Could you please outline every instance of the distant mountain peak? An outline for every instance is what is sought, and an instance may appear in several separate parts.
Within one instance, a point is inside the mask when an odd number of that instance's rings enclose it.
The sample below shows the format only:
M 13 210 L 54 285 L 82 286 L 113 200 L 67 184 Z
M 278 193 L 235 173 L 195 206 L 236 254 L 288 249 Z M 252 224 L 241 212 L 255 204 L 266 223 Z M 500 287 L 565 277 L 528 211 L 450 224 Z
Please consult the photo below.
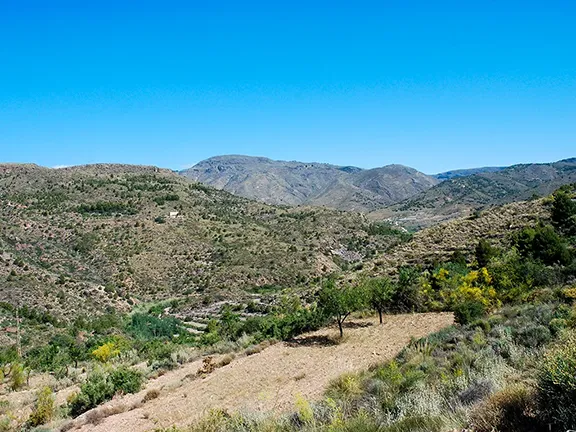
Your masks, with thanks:
M 346 210 L 365 211 L 385 206 L 412 196 L 436 184 L 437 180 L 412 168 L 394 164 L 372 169 L 364 169 L 352 166 L 338 166 L 325 163 L 292 161 L 278 161 L 263 157 L 235 155 L 225 155 L 207 159 L 182 172 L 186 177 L 238 195 L 272 204 L 323 206 Z

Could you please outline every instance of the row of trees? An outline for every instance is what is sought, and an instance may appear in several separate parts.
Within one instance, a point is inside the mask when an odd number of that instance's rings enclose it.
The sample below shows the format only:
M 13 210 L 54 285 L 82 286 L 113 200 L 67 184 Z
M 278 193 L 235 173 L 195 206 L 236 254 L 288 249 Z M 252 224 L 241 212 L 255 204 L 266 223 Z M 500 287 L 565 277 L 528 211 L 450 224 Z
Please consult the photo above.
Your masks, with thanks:
M 395 299 L 398 292 L 398 285 L 387 278 L 375 278 L 364 281 L 359 287 L 350 286 L 337 287 L 333 278 L 326 282 L 320 291 L 318 297 L 318 307 L 323 314 L 334 318 L 338 325 L 341 338 L 343 335 L 343 324 L 352 312 L 364 309 L 371 307 L 379 313 L 380 322 L 382 325 L 384 313 L 391 310 L 395 305 Z

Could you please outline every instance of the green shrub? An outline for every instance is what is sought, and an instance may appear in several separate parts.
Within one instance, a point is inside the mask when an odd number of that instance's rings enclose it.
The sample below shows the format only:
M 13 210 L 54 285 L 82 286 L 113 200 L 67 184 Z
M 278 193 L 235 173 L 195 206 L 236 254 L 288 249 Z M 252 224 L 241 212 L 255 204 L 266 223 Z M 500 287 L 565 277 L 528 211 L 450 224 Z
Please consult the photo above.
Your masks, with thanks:
M 13 363 L 11 367 L 10 376 L 10 380 L 9 385 L 11 390 L 16 391 L 21 389 L 24 385 L 26 381 L 25 376 L 24 370 L 23 366 L 19 363 Z
M 132 315 L 130 322 L 127 326 L 127 330 L 137 338 L 146 339 L 160 338 L 171 339 L 174 334 L 179 334 L 183 331 L 181 321 L 172 317 L 165 317 L 159 318 L 148 314 L 136 313 Z
M 108 373 L 104 372 L 95 372 L 88 376 L 87 380 L 81 387 L 80 393 L 73 396 L 69 402 L 70 411 L 73 416 L 77 416 L 93 408 L 110 399 L 118 392 L 125 393 L 134 393 L 140 390 L 143 379 L 142 375 L 137 371 L 125 367 L 121 367 Z
M 547 421 L 563 429 L 574 429 L 576 425 L 576 332 L 571 332 L 555 347 L 546 353 L 539 377 L 539 405 L 543 418 Z
M 88 376 L 87 381 L 81 385 L 80 393 L 73 396 L 69 402 L 70 412 L 72 416 L 77 416 L 87 411 L 112 398 L 115 392 L 112 383 L 110 383 L 106 374 L 102 372 L 94 372 Z
M 515 331 L 514 337 L 516 342 L 527 347 L 537 347 L 545 344 L 551 341 L 552 337 L 551 332 L 548 327 L 540 324 L 531 323 L 527 326 L 519 329 Z
M 52 420 L 55 412 L 55 403 L 53 394 L 51 389 L 47 386 L 38 391 L 37 399 L 35 406 L 27 422 L 29 426 L 34 427 L 47 423 Z
M 551 211 L 551 217 L 553 225 L 560 231 L 568 235 L 576 235 L 576 202 L 573 201 L 571 196 L 565 191 L 559 191 L 554 195 L 554 199 Z
M 548 265 L 552 265 L 557 264 L 566 265 L 570 263 L 572 259 L 572 254 L 565 239 L 555 231 L 553 227 L 549 225 L 537 225 L 539 226 L 524 228 L 516 237 L 516 243 L 521 254 L 528 257 L 532 257 Z
M 491 330 L 492 327 L 490 322 L 486 319 L 478 319 L 480 320 L 473 321 L 470 325 L 471 328 L 478 328 L 482 330 L 485 334 L 489 334 Z
M 393 307 L 393 311 L 403 312 L 418 311 L 422 309 L 423 301 L 421 293 L 418 284 L 419 272 L 417 268 L 407 266 L 399 268 L 398 280 L 397 287 L 390 303 Z
M 348 373 L 340 376 L 331 382 L 327 391 L 327 395 L 341 399 L 352 399 L 357 397 L 361 395 L 363 390 L 361 384 L 360 378 L 357 374 Z
M 491 259 L 496 255 L 496 251 L 486 239 L 481 239 L 477 245 L 475 251 L 475 255 L 477 263 L 479 268 L 487 267 Z
M 171 360 L 173 352 L 174 354 L 176 347 L 173 343 L 158 340 L 152 340 L 142 344 L 138 351 L 140 355 L 148 361 L 148 364 L 151 364 L 156 361 L 164 361 Z
M 114 388 L 115 393 L 121 392 L 125 394 L 138 392 L 142 386 L 143 378 L 142 374 L 136 370 L 125 367 L 120 367 L 110 372 L 109 379 L 112 384 Z
M 568 327 L 568 323 L 566 319 L 560 318 L 555 318 L 550 321 L 549 325 L 550 331 L 551 329 L 552 334 L 556 335 L 560 333 L 560 332 Z
M 457 323 L 465 325 L 473 322 L 484 316 L 486 313 L 486 309 L 484 305 L 479 301 L 468 301 L 455 305 L 453 311 L 455 316 L 455 320 Z
M 156 360 L 155 360 L 151 362 L 149 361 L 148 363 L 152 370 L 157 371 L 167 371 L 176 369 L 178 367 L 178 363 L 174 360 L 171 358 L 166 358 L 168 359 Z

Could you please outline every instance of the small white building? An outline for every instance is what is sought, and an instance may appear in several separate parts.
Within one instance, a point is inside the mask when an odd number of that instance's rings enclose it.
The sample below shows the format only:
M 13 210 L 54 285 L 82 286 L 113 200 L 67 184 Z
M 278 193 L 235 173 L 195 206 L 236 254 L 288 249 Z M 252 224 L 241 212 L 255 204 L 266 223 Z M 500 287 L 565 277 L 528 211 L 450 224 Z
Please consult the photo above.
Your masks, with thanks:
M 179 213 L 180 212 L 175 211 L 171 211 L 170 213 L 169 211 L 169 217 L 172 219 L 174 219 L 178 217 Z

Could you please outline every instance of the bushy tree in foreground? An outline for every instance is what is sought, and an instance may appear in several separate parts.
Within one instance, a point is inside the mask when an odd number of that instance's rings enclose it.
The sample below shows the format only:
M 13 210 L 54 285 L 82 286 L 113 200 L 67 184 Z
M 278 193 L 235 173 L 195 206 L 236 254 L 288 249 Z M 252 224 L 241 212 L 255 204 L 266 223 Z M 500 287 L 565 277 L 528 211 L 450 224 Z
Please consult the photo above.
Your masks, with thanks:
M 333 280 L 329 280 L 322 288 L 319 294 L 318 305 L 324 314 L 333 318 L 337 321 L 341 338 L 343 335 L 343 323 L 352 312 L 363 308 L 366 304 L 366 298 L 363 289 L 347 286 L 337 287 Z
M 491 259 L 496 255 L 496 251 L 486 239 L 481 239 L 478 243 L 475 250 L 475 255 L 477 263 L 479 268 L 487 267 Z
M 379 319 L 381 325 L 383 322 L 383 313 L 389 309 L 397 289 L 395 285 L 387 278 L 373 278 L 367 280 L 364 285 L 370 306 L 376 310 L 379 314 Z

